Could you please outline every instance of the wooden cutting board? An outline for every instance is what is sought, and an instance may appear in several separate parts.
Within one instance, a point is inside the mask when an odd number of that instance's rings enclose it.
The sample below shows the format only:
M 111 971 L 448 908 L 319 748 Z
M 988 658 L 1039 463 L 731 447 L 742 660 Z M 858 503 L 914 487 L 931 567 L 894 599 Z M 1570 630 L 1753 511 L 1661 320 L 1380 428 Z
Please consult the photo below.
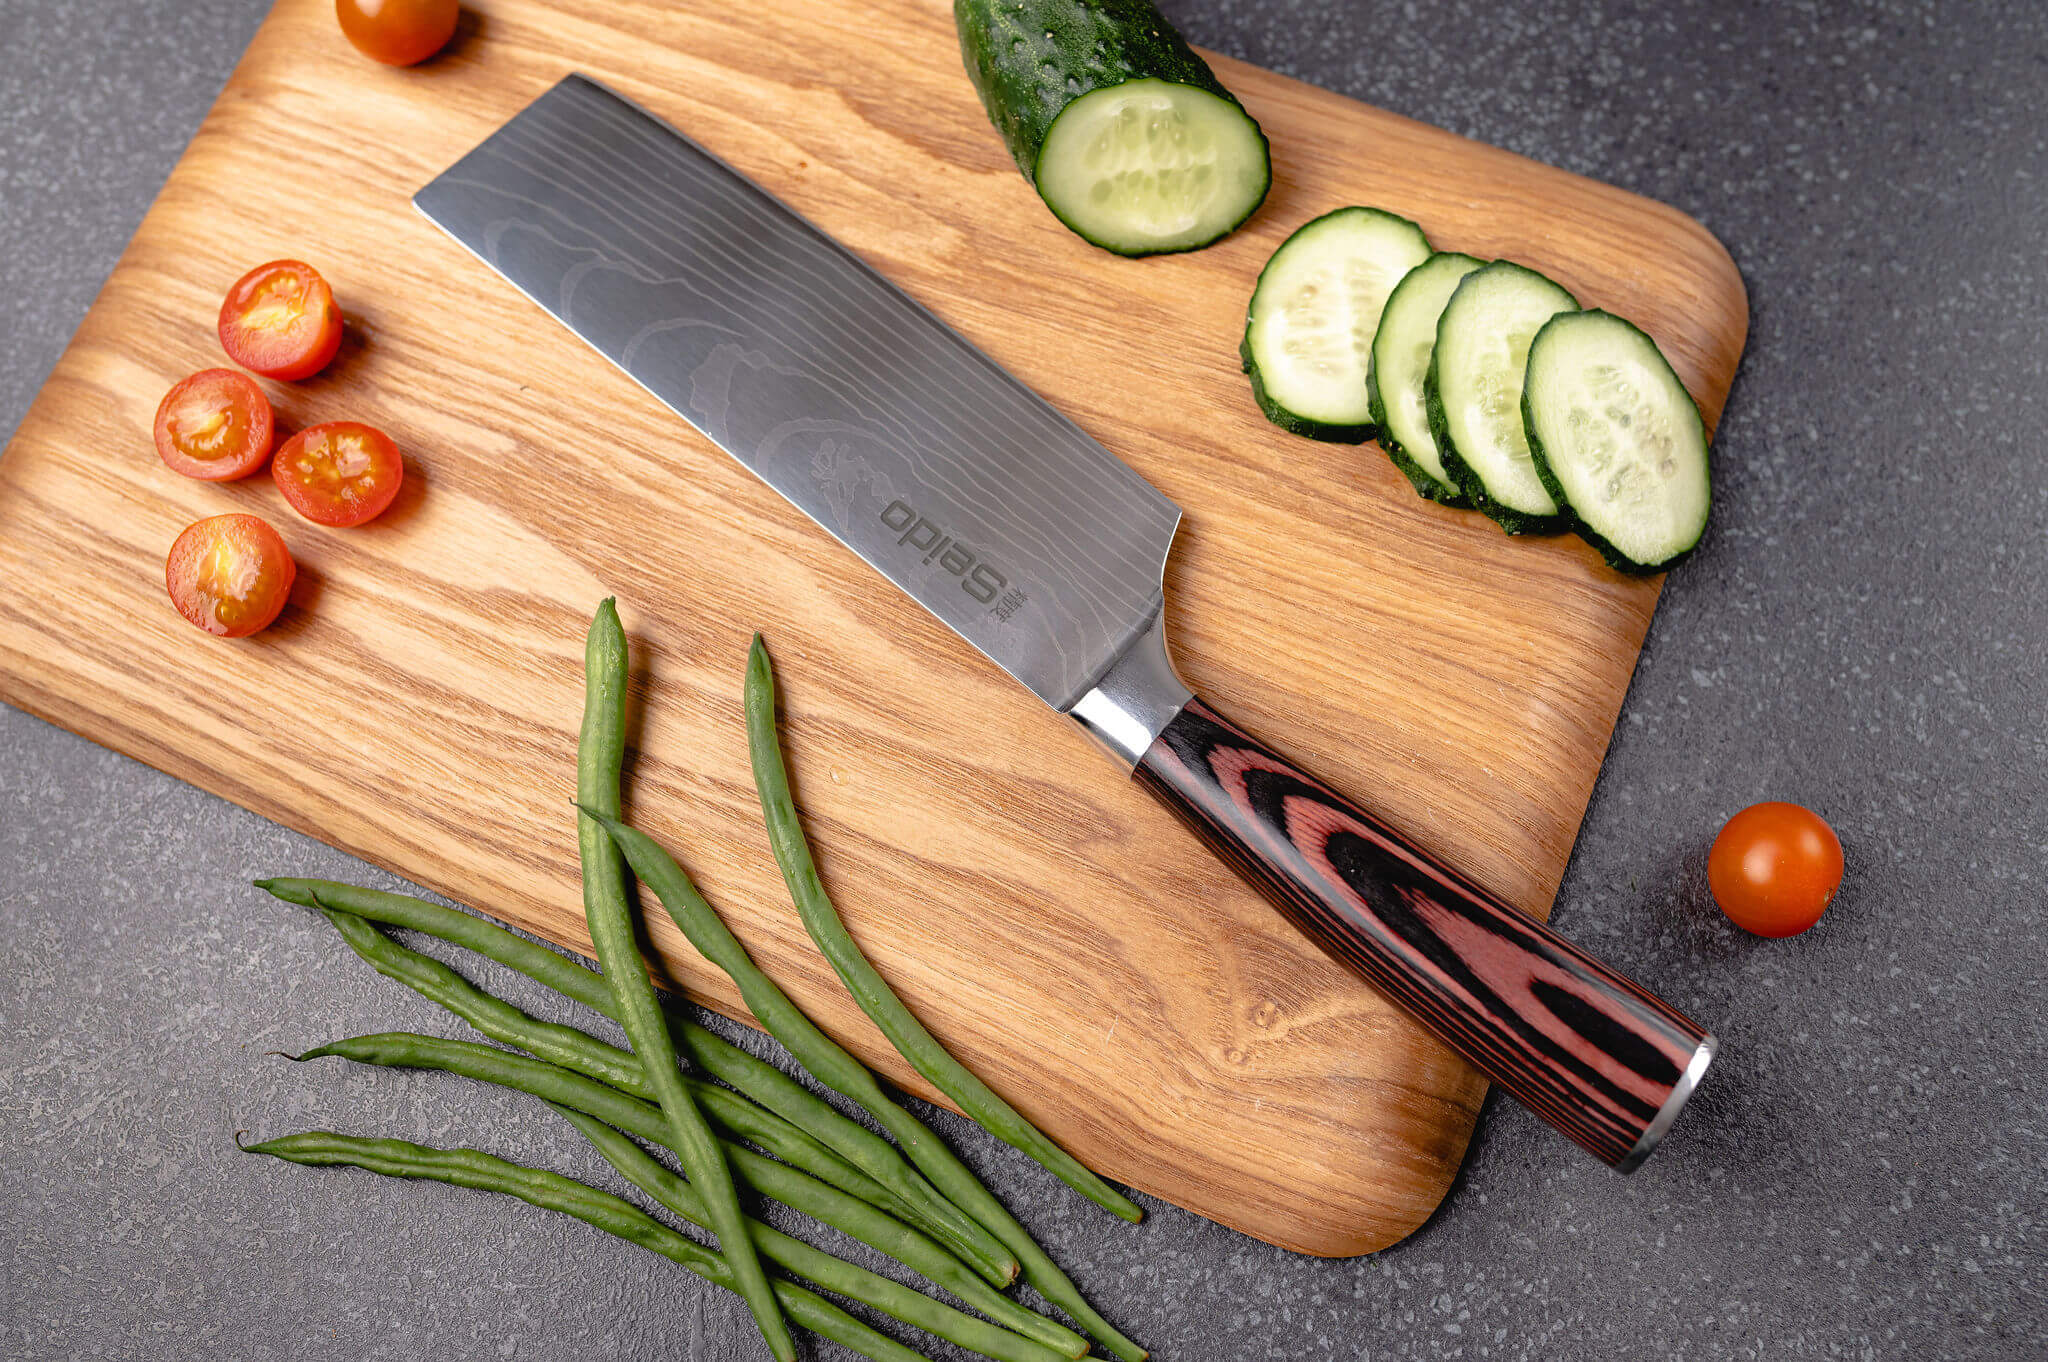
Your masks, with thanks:
M 749 635 L 764 630 L 779 662 L 792 764 L 825 874 L 855 935 L 934 1032 L 1032 1118 L 1103 1173 L 1281 1245 L 1323 1255 L 1361 1254 L 1397 1241 L 1430 1215 L 1460 1164 L 1483 1080 L 1305 943 L 1078 734 L 409 209 L 407 196 L 567 72 L 585 71 L 678 125 L 836 235 L 1133 464 L 1188 512 L 1167 580 L 1170 633 L 1191 684 L 1515 904 L 1548 913 L 1660 587 L 1611 573 L 1577 540 L 1510 541 L 1482 517 L 1421 502 L 1377 450 L 1303 442 L 1259 417 L 1235 357 L 1245 303 L 1262 261 L 1304 219 L 1354 201 L 1414 217 L 1440 247 L 1524 260 L 1651 331 L 1714 420 L 1743 346 L 1747 303 L 1729 256 L 1695 221 L 1648 201 L 1222 58 L 1215 65 L 1273 138 L 1275 189 L 1249 227 L 1204 253 L 1131 262 L 1095 251 L 1058 227 L 1014 171 L 961 70 L 945 0 L 836 0 L 743 7 L 693 0 L 474 3 L 452 50 L 419 70 L 377 68 L 345 46 L 326 0 L 284 0 L 267 20 L 0 462 L 0 698 L 570 947 L 585 951 L 570 812 L 583 628 L 600 597 L 616 592 L 636 648 L 631 816 L 669 842 L 758 957 L 820 1021 L 898 1083 L 930 1095 L 843 995 L 786 901 L 754 809 L 738 700 Z M 351 416 L 386 428 L 408 452 L 405 493 L 372 527 L 333 532 L 294 518 L 267 478 L 209 486 L 168 473 L 150 448 L 152 410 L 174 379 L 223 361 L 212 332 L 220 296 L 245 267 L 283 255 L 315 262 L 350 318 L 341 358 L 312 382 L 269 386 L 284 428 Z M 162 558 L 186 522 L 237 509 L 282 529 L 302 566 L 290 608 L 267 634 L 230 644 L 192 630 L 164 599 Z M 649 920 L 668 977 L 718 1010 L 745 1013 L 658 913 Z M 222 912 L 290 911 L 224 883 Z

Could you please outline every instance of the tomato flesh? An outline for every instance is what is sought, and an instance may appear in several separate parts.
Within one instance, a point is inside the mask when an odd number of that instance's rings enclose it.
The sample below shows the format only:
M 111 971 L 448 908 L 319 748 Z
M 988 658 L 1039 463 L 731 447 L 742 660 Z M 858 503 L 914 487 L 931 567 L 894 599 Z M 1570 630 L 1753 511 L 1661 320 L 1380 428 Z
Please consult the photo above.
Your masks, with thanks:
M 336 15 L 343 33 L 358 51 L 376 61 L 393 66 L 410 66 L 429 58 L 445 46 L 453 34 L 459 20 L 459 0 L 336 0 Z
M 383 512 L 396 496 L 403 479 L 403 463 L 396 445 L 382 432 L 359 422 L 330 422 L 304 429 L 280 446 L 273 461 L 273 476 L 286 501 L 302 516 L 317 523 L 340 528 L 358 526 Z
M 1804 932 L 1819 920 L 1839 888 L 1845 865 L 1840 841 L 1826 821 L 1800 805 L 1768 801 L 1746 808 L 1729 820 L 1715 840 L 1708 858 L 1709 886 L 1718 904 L 1733 922 L 1756 935 L 1779 939 Z
M 233 370 L 218 368 L 197 372 L 172 387 L 159 406 L 154 421 L 154 442 L 160 458 L 173 471 L 199 480 L 222 481 L 245 477 L 260 467 L 271 451 L 274 432 L 273 408 L 259 387 L 248 377 Z
M 297 260 L 279 260 L 260 265 L 238 280 L 225 297 L 217 323 L 223 351 L 238 365 L 269 378 L 291 381 L 306 378 L 324 368 L 336 355 L 343 335 L 343 320 L 328 284 L 313 267 Z
M 287 546 L 274 528 L 255 516 L 236 513 L 207 518 L 189 525 L 175 541 L 166 560 L 166 584 L 173 604 L 191 624 L 217 637 L 238 638 L 254 634 L 273 622 L 286 603 L 297 571 Z

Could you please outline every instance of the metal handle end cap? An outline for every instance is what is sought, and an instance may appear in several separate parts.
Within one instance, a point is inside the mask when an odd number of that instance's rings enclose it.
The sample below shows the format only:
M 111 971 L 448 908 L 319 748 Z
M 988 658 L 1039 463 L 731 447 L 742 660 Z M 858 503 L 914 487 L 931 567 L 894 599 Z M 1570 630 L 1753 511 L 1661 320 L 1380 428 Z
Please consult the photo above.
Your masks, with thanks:
M 1618 1173 L 1628 1174 L 1636 1170 L 1656 1148 L 1694 1092 L 1719 1049 L 1717 1038 L 1709 1034 L 1704 1036 L 1674 1087 L 1633 1148 L 1614 1167 Z

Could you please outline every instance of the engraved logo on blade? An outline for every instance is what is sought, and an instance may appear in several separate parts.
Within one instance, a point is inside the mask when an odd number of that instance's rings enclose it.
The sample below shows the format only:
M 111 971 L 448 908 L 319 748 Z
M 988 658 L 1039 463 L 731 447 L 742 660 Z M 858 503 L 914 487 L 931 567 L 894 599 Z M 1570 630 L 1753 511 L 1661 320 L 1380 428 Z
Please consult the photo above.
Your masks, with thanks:
M 879 515 L 884 526 L 898 533 L 897 543 L 905 549 L 922 554 L 922 563 L 935 566 L 959 580 L 962 589 L 971 599 L 990 607 L 990 613 L 1005 621 L 1025 602 L 1023 590 L 1009 587 L 1008 578 L 905 501 L 893 500 Z

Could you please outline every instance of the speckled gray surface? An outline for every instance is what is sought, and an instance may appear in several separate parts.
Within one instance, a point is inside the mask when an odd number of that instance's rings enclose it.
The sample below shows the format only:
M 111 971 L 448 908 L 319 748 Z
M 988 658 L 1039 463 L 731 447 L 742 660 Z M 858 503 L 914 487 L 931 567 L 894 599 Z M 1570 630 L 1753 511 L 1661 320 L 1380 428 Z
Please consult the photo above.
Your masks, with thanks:
M 2048 349 L 2048 22 L 2037 4 L 1384 4 L 1170 0 L 1194 40 L 1680 205 L 1722 236 L 1750 283 L 1754 332 L 1718 446 L 1716 522 L 1703 552 L 1669 583 L 1554 919 L 1721 1030 L 1725 1056 L 1662 1153 L 1627 1181 L 1576 1155 L 1511 1103 L 1489 1102 L 1464 1175 L 1436 1219 L 1396 1250 L 1348 1263 L 1294 1258 L 1163 1205 L 1137 1230 L 1113 1223 L 948 1117 L 941 1125 L 1115 1317 L 1166 1359 L 2036 1358 L 2048 1351 L 2048 1113 L 2044 1113 L 2043 932 L 2048 925 L 2048 502 Z M 0 711 L 0 1358 L 754 1358 L 740 1308 L 636 1250 L 513 1203 L 238 1156 L 230 1134 L 329 1124 L 488 1147 L 594 1178 L 592 1160 L 550 1115 L 448 1078 L 290 1065 L 265 1051 L 397 1024 L 458 1034 L 421 1001 L 367 974 L 321 926 L 243 887 L 255 872 L 363 873 L 344 857 L 11 710 Z M 0 429 L 12 429 L 262 13 L 263 0 L 0 2 Z M 1729 929 L 1706 899 L 1700 853 L 1722 816 L 1760 797 L 1799 799 L 1827 813 L 1849 849 L 1849 881 L 1825 924 L 1801 940 L 1764 944 Z

